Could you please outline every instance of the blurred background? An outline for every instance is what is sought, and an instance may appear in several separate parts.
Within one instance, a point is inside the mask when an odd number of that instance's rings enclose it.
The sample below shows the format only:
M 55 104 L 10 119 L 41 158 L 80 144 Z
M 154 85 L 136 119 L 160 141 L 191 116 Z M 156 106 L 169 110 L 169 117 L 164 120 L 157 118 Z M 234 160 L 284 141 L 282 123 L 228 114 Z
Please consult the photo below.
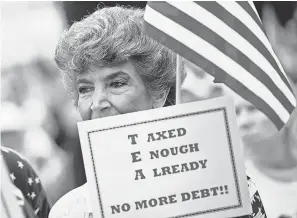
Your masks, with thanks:
M 1 9 L 1 145 L 14 149 L 24 155 L 39 174 L 49 199 L 52 204 L 69 191 L 81 185 L 86 181 L 76 125 L 80 118 L 73 103 L 64 89 L 60 79 L 60 74 L 53 60 L 55 46 L 63 30 L 76 21 L 93 12 L 98 5 L 115 6 L 116 2 L 1 2 Z M 232 95 L 235 100 L 239 128 L 242 138 L 245 154 L 247 170 L 259 189 L 267 214 L 269 218 L 281 218 L 297 216 L 297 123 L 296 112 L 292 117 L 286 133 L 277 134 L 277 130 L 264 114 L 223 85 L 213 83 L 213 78 L 191 63 L 187 63 L 186 67 L 188 74 L 182 88 L 182 102 L 188 102 L 207 99 L 225 95 Z M 290 79 L 293 88 L 297 93 L 297 26 L 297 4 L 293 2 L 256 2 L 255 4 L 272 45 Z M 145 8 L 146 2 L 120 2 L 121 5 L 130 5 Z

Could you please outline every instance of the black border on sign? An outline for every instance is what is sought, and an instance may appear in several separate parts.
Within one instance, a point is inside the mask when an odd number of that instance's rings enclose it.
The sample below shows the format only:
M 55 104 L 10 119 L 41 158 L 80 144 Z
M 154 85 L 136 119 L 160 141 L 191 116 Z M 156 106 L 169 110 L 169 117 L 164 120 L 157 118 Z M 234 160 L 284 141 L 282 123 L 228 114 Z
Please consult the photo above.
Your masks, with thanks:
M 229 126 L 228 117 L 226 107 L 222 107 L 218 108 L 195 112 L 179 115 L 163 118 L 152 120 L 143 121 L 124 125 L 107 128 L 95 130 L 87 132 L 88 136 L 89 145 L 91 153 L 93 169 L 95 175 L 95 179 L 96 183 L 98 197 L 101 211 L 102 218 L 105 218 L 99 186 L 98 175 L 97 177 L 96 169 L 94 161 L 93 152 L 90 138 L 90 134 L 98 132 L 111 130 L 114 129 L 121 128 L 149 123 L 153 122 L 157 122 L 172 119 L 179 118 L 189 116 L 199 115 L 207 113 L 222 111 L 224 115 L 225 127 L 227 138 L 228 138 L 229 146 L 230 160 L 231 158 L 233 172 L 234 180 L 236 187 L 237 194 L 238 200 L 238 204 L 225 207 L 221 207 L 208 210 L 185 214 L 179 215 L 172 217 L 165 217 L 168 218 L 181 218 L 199 215 L 208 213 L 212 213 L 220 211 L 225 210 L 233 209 L 243 207 L 242 202 L 242 197 L 240 191 L 236 166 L 233 149 Z

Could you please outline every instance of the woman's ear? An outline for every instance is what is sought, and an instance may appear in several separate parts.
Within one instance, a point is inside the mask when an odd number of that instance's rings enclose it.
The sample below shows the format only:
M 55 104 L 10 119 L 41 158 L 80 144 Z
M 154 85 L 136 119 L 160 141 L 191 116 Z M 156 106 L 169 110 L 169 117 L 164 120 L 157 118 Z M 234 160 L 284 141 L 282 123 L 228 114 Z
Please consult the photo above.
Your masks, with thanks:
M 170 89 L 167 90 L 162 92 L 158 97 L 154 99 L 153 104 L 153 108 L 158 108 L 163 107 L 165 103 L 170 90 Z

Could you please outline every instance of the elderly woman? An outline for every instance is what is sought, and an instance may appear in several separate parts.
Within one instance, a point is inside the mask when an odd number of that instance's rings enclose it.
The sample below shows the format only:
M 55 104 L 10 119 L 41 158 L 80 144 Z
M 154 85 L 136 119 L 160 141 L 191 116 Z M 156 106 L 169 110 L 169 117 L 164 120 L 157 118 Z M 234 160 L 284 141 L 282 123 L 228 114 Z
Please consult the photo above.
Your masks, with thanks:
M 140 9 L 117 7 L 100 9 L 81 21 L 72 25 L 70 29 L 63 34 L 56 49 L 55 60 L 62 71 L 66 86 L 74 98 L 76 105 L 83 120 L 87 120 L 162 107 L 175 104 L 175 89 L 176 77 L 175 73 L 176 55 L 171 51 L 151 39 L 142 32 L 143 10 Z M 50 218 L 63 217 L 88 217 L 91 212 L 91 205 L 89 201 L 85 185 L 66 194 L 55 204 L 50 214 Z M 246 217 L 266 217 L 262 205 L 257 192 L 249 179 L 251 198 L 253 205 L 253 214 Z M 183 79 L 186 74 L 183 72 Z

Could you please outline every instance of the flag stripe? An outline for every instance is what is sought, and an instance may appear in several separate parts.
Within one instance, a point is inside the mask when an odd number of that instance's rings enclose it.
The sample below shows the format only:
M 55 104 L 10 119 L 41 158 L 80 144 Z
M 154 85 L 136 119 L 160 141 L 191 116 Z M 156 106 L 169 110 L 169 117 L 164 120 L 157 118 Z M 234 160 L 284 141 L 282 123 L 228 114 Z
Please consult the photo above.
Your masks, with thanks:
M 187 14 L 182 11 L 171 5 L 165 2 L 159 2 L 155 5 L 149 5 L 155 10 L 156 10 L 164 16 L 173 21 L 177 23 L 187 29 L 212 45 L 215 45 L 216 48 L 239 64 L 265 85 L 280 101 L 284 105 L 288 112 L 291 112 L 294 108 L 292 104 L 288 100 L 285 95 L 281 92 L 277 86 L 265 72 L 264 72 L 241 52 L 232 45 L 226 41 L 220 36 L 199 22 L 200 21 L 195 20 Z M 200 11 L 194 10 L 197 11 L 200 15 Z M 190 7 L 191 10 L 193 7 Z M 206 17 L 207 20 L 209 17 Z
M 230 13 L 247 26 L 260 40 L 266 47 L 269 51 L 276 61 L 282 74 L 282 77 L 285 77 L 288 81 L 288 79 L 283 68 L 275 54 L 269 41 L 267 37 L 263 31 L 262 30 L 242 7 L 234 2 L 216 2 L 219 4 L 223 7 Z
M 282 65 L 279 60 L 275 53 L 273 48 L 267 35 L 264 27 L 262 24 L 262 22 L 257 10 L 253 2 L 251 1 L 237 1 L 237 2 L 241 7 L 243 10 L 244 11 L 238 10 L 240 8 L 235 8 L 237 9 L 233 10 L 233 15 L 237 13 L 238 13 L 238 17 L 236 17 L 241 19 L 241 18 L 245 17 L 242 12 L 246 12 L 246 14 L 250 15 L 247 17 L 250 17 L 253 11 L 255 15 L 260 21 L 259 24 L 255 19 L 254 21 L 257 27 L 261 27 L 260 28 L 262 31 L 261 32 L 264 37 L 264 41 L 262 41 L 263 39 L 261 38 L 260 38 L 263 44 L 266 46 L 275 60 L 280 70 L 280 76 L 286 80 L 289 87 L 294 96 L 295 100 L 295 107 L 296 105 L 296 100 L 293 89 L 292 89 L 287 76 L 284 69 L 283 69 Z M 243 23 L 249 28 L 253 28 L 253 25 L 249 25 L 250 23 L 245 19 Z M 226 7 L 226 4 L 225 3 L 221 3 L 219 4 L 224 4 Z M 252 32 L 256 31 L 255 30 L 252 29 Z M 247 12 L 250 11 L 251 13 Z M 233 7 L 235 6 L 234 4 Z M 230 9 L 232 8 L 231 6 Z
M 166 46 L 170 48 L 174 51 L 184 55 L 185 58 L 199 66 L 214 77 L 218 74 L 220 75 L 224 83 L 230 88 L 238 94 L 253 104 L 256 105 L 259 110 L 263 112 L 271 119 L 278 129 L 281 129 L 284 123 L 277 113 L 262 99 L 249 89 L 245 86 L 239 82 L 216 65 L 196 52 L 167 34 L 161 31 L 146 21 L 144 27 L 146 31 L 150 33 L 150 37 L 156 40 L 164 39 L 160 41 Z
M 275 53 L 273 48 L 270 43 L 269 39 L 267 35 L 263 25 L 261 25 L 263 34 L 265 34 L 265 40 L 269 46 L 270 52 L 277 64 L 279 68 L 277 68 L 281 71 L 277 71 L 281 77 L 288 85 L 288 86 L 293 94 L 295 93 L 291 87 L 290 83 L 288 82 L 288 78 L 286 74 L 284 69 L 283 69 L 282 65 L 279 60 Z M 260 18 L 256 9 L 253 2 L 249 2 L 249 1 L 245 4 L 245 2 L 237 2 L 242 8 L 242 5 L 246 5 L 245 7 L 248 8 L 250 7 L 250 10 L 254 12 L 260 21 Z M 246 10 L 248 14 L 248 12 L 246 9 L 245 12 Z M 262 21 L 261 22 L 262 24 Z
M 243 68 L 231 59 L 211 45 L 203 40 L 198 36 L 189 31 L 151 8 L 148 6 L 146 7 L 147 12 L 145 15 L 145 20 L 150 23 L 157 28 L 160 29 L 168 35 L 175 37 L 176 40 L 179 41 L 203 56 L 210 61 L 214 63 L 223 70 L 228 73 L 234 78 L 252 90 L 264 100 L 273 108 L 283 121 L 286 121 L 289 117 L 288 113 L 283 106 L 267 88 L 260 82 L 252 76 Z M 182 55 L 187 58 L 187 53 Z M 162 39 L 157 40 L 162 42 Z M 178 32 L 180 34 L 175 34 Z
M 240 1 L 236 1 L 236 3 L 240 5 L 253 19 L 261 29 L 266 36 L 265 32 L 266 33 L 261 21 L 255 12 L 251 7 L 248 2 Z
M 277 63 L 271 54 L 268 50 L 254 33 L 248 28 L 239 20 L 231 14 L 224 8 L 222 6 L 215 2 L 206 2 L 200 1 L 202 2 L 197 2 L 195 3 L 199 5 L 211 13 L 219 19 L 221 20 L 227 25 L 242 36 L 244 38 L 262 54 L 270 63 L 292 94 L 293 91 L 287 79 L 280 70 L 277 64 Z
M 261 25 L 264 29 L 265 31 L 265 29 L 262 25 L 262 21 L 254 4 L 253 1 L 247 1 L 247 2 L 250 6 L 260 21 Z M 267 33 L 265 32 L 264 32 L 265 34 Z
M 262 54 L 236 32 L 228 26 L 215 16 L 203 8 L 196 4 L 188 2 L 187 3 L 183 3 L 169 2 L 181 10 L 186 12 L 186 16 L 189 15 L 194 20 L 187 20 L 187 22 L 181 21 L 184 20 L 180 17 L 181 11 L 178 17 L 176 16 L 171 18 L 172 20 L 176 18 L 178 22 L 183 22 L 181 26 L 188 26 L 190 22 L 192 25 L 189 30 L 193 29 L 196 35 L 201 35 L 205 29 L 198 29 L 203 27 L 194 26 L 198 23 L 203 21 L 203 25 L 211 28 L 213 32 L 208 32 L 208 35 L 204 38 L 211 39 L 212 37 L 216 37 L 216 32 L 227 41 L 229 42 L 229 45 L 233 45 L 251 60 L 245 59 L 247 62 L 252 64 L 251 61 L 255 63 L 262 63 L 258 66 L 262 69 L 262 76 L 269 76 L 269 79 L 272 84 L 275 83 L 274 85 L 278 87 L 285 95 L 284 99 L 281 100 L 285 102 L 288 100 L 291 101 L 286 106 L 290 112 L 291 111 L 295 102 L 294 96 L 288 87 L 283 83 L 278 75 L 275 70 L 267 60 Z M 170 8 L 166 7 L 166 3 L 164 4 L 158 4 L 160 8 L 166 8 L 167 12 Z M 223 44 L 222 51 L 223 53 L 227 52 L 227 47 L 226 49 Z M 178 12 L 168 12 L 168 14 L 177 14 Z M 216 45 L 216 41 L 210 44 Z M 162 10 L 161 14 L 167 13 L 163 11 Z M 253 75 L 259 76 L 257 73 Z

